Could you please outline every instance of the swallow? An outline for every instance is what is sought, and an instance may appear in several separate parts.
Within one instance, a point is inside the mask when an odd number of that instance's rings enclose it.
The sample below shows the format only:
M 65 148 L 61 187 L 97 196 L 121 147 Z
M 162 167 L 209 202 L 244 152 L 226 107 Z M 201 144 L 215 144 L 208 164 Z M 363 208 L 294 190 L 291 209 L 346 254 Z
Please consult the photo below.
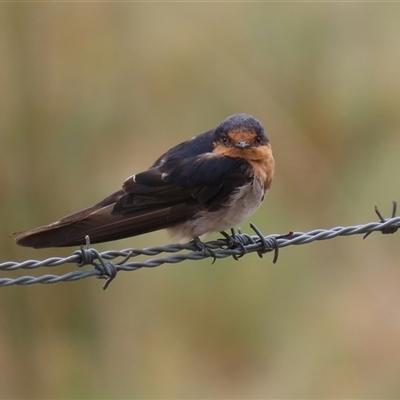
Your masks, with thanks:
M 18 245 L 37 248 L 77 246 L 85 244 L 87 234 L 92 244 L 111 241 L 139 235 L 166 228 L 175 240 L 182 242 L 193 240 L 197 243 L 211 233 L 224 231 L 235 226 L 252 215 L 262 202 L 270 186 L 274 175 L 275 165 L 270 143 L 260 122 L 248 114 L 235 114 L 222 121 L 217 127 L 173 147 L 155 161 L 149 169 L 131 176 L 123 184 L 122 189 L 112 194 L 93 206 L 74 213 L 48 225 L 13 234 Z

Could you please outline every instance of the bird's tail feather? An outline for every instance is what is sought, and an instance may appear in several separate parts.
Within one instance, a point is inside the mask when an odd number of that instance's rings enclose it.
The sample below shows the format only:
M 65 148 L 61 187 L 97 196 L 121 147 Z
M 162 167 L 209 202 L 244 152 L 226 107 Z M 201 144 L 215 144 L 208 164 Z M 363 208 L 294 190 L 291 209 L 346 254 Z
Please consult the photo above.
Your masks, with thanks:
M 192 211 L 185 204 L 169 205 L 159 205 L 134 211 L 126 214 L 114 214 L 113 210 L 115 202 L 115 197 L 113 201 L 104 201 L 96 205 L 66 217 L 54 223 L 31 230 L 14 234 L 17 244 L 23 246 L 36 248 L 59 247 L 77 246 L 85 244 L 87 234 L 90 239 L 90 243 L 97 243 L 115 240 L 138 235 L 169 227 L 190 218 Z

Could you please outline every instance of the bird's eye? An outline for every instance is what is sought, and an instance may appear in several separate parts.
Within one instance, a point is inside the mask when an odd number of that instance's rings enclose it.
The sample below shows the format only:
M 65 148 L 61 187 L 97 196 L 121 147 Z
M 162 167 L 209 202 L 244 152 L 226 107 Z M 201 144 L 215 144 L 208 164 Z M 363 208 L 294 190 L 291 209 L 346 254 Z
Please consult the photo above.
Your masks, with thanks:
M 224 145 L 227 145 L 228 143 L 228 138 L 226 137 L 222 137 L 222 141 Z
M 256 138 L 256 143 L 259 143 L 257 144 L 261 143 L 261 138 L 262 137 L 258 136 Z

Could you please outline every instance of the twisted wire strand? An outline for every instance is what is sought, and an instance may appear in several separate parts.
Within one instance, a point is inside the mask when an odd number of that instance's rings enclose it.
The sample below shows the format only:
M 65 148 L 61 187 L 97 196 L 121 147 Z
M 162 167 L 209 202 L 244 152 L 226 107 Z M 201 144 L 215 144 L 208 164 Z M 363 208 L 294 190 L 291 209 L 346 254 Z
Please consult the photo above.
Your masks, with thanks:
M 0 271 L 13 271 L 19 269 L 34 269 L 42 267 L 54 267 L 74 262 L 79 268 L 87 264 L 95 267 L 90 270 L 79 270 L 60 275 L 46 274 L 38 277 L 26 276 L 15 278 L 0 278 L 0 286 L 23 285 L 29 285 L 39 283 L 55 283 L 63 281 L 74 281 L 94 276 L 106 279 L 104 290 L 116 276 L 118 271 L 134 271 L 141 268 L 153 268 L 165 264 L 179 263 L 186 260 L 199 260 L 210 257 L 217 259 L 232 256 L 236 259 L 253 252 L 257 252 L 260 257 L 267 252 L 275 251 L 274 263 L 276 262 L 279 249 L 292 245 L 300 245 L 319 240 L 327 240 L 339 236 L 347 236 L 359 234 L 364 234 L 364 239 L 372 232 L 379 231 L 385 234 L 395 233 L 400 226 L 400 217 L 394 217 L 397 203 L 393 202 L 393 209 L 392 218 L 384 219 L 377 208 L 374 208 L 381 221 L 359 225 L 343 227 L 338 226 L 330 229 L 317 229 L 306 233 L 298 232 L 291 232 L 285 235 L 272 234 L 265 237 L 254 224 L 249 224 L 257 235 L 249 235 L 245 233 L 235 233 L 232 229 L 232 238 L 236 245 L 231 248 L 227 247 L 228 239 L 221 239 L 205 243 L 209 251 L 199 251 L 195 243 L 191 242 L 186 244 L 172 244 L 165 246 L 150 247 L 142 249 L 130 248 L 119 251 L 111 250 L 100 253 L 95 249 L 88 246 L 75 251 L 72 255 L 65 258 L 59 257 L 53 257 L 42 260 L 27 260 L 23 262 L 9 262 L 0 263 Z M 131 259 L 139 255 L 156 256 L 162 253 L 179 253 L 183 251 L 189 252 L 156 258 L 151 258 L 144 261 L 131 261 Z M 110 262 L 118 258 L 123 258 L 117 262 Z

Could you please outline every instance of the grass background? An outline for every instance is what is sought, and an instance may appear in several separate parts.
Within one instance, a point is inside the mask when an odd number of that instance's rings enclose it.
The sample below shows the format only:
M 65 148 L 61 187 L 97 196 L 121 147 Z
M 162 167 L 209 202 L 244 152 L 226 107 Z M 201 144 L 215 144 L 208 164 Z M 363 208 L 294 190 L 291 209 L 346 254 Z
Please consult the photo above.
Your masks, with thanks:
M 33 250 L 16 247 L 8 234 L 50 222 L 95 202 L 119 188 L 126 177 L 149 166 L 163 152 L 175 144 L 207 130 L 231 114 L 246 111 L 264 123 L 278 165 L 273 186 L 264 204 L 251 219 L 266 234 L 363 223 L 377 219 L 372 209 L 376 203 L 386 216 L 391 213 L 391 199 L 400 199 L 398 181 L 400 138 L 400 5 L 396 3 L 128 3 L 108 2 L 102 3 L 0 3 L 0 261 L 69 255 L 71 250 Z M 355 236 L 283 249 L 277 266 L 252 254 L 235 263 L 232 259 L 183 263 L 120 274 L 105 293 L 101 289 L 102 283 L 91 278 L 80 282 L 0 288 L 0 398 L 396 398 L 400 396 L 400 278 L 398 236 L 373 235 L 366 242 Z M 163 245 L 170 241 L 164 231 L 96 247 L 100 250 Z M 51 271 L 59 274 L 70 269 L 66 267 Z M 249 233 L 248 220 L 240 226 Z

